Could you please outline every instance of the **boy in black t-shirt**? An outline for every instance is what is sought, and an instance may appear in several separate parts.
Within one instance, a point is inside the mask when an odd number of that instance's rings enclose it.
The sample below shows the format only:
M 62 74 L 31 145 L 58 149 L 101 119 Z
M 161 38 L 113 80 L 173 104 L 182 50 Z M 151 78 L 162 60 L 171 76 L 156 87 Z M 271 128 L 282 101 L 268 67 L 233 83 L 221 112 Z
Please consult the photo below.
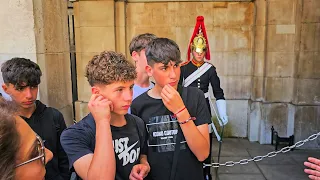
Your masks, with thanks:
M 123 55 L 109 51 L 93 57 L 86 67 L 86 76 L 91 86 L 92 95 L 88 105 L 89 109 L 91 113 L 78 123 L 70 127 L 64 131 L 61 137 L 61 143 L 69 158 L 70 168 L 74 168 L 78 176 L 84 179 L 90 179 L 99 180 L 97 179 L 109 180 L 113 179 L 120 180 L 142 180 L 149 172 L 150 168 L 145 155 L 139 155 L 143 148 L 145 128 L 143 121 L 134 115 L 126 114 L 132 102 L 132 89 L 134 81 L 136 77 L 135 67 L 127 61 Z
M 15 57 L 2 64 L 1 71 L 4 83 L 2 85 L 3 90 L 8 94 L 17 106 L 17 115 L 24 119 L 31 128 L 45 141 L 44 145 L 53 153 L 53 159 L 46 164 L 46 169 L 45 180 L 70 180 L 71 173 L 69 171 L 68 167 L 69 165 L 67 156 L 60 143 L 60 136 L 62 132 L 66 127 L 64 118 L 61 112 L 52 107 L 48 107 L 37 99 L 39 87 L 41 80 L 42 72 L 39 65 L 29 59 L 17 57 Z
M 179 48 L 175 42 L 166 38 L 157 38 L 147 45 L 146 50 L 146 55 L 148 63 L 146 70 L 150 76 L 153 76 L 155 80 L 155 86 L 150 90 L 141 95 L 134 100 L 131 107 L 131 112 L 136 115 L 142 118 L 146 124 L 148 134 L 145 142 L 147 147 L 143 154 L 147 154 L 151 169 L 147 179 L 158 180 L 166 180 L 181 179 L 196 180 L 203 179 L 202 161 L 208 157 L 209 153 L 209 140 L 208 123 L 210 123 L 210 114 L 202 91 L 193 87 L 188 87 L 184 88 L 178 85 L 180 74 L 180 65 L 181 61 Z

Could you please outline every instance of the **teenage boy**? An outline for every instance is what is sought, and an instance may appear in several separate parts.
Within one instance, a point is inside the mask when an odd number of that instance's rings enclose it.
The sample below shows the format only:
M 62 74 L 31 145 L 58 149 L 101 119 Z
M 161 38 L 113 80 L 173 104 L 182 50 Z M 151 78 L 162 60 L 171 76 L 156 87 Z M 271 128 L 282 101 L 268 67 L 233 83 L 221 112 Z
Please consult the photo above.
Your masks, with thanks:
M 133 93 L 133 99 L 134 99 L 140 95 L 153 87 L 154 85 L 151 81 L 150 83 L 149 77 L 146 71 L 147 61 L 145 53 L 145 48 L 149 42 L 157 38 L 156 37 L 155 35 L 150 33 L 144 33 L 146 34 L 142 34 L 138 35 L 132 39 L 129 46 L 130 54 L 136 66 L 137 77 L 134 82 Z
M 61 138 L 62 145 L 66 152 L 69 158 L 70 168 L 74 168 L 78 176 L 83 179 L 106 180 L 112 179 L 121 180 L 142 180 L 148 173 L 150 168 L 145 155 L 139 155 L 143 148 L 143 144 L 145 129 L 143 121 L 134 115 L 126 114 L 132 102 L 132 91 L 134 80 L 136 77 L 135 67 L 127 61 L 123 55 L 110 51 L 106 51 L 93 57 L 86 67 L 86 76 L 91 87 L 92 96 L 89 105 L 90 113 L 78 123 L 70 127 L 63 132 Z M 97 110 L 92 104 L 98 105 L 103 103 L 105 105 Z
M 208 123 L 210 123 L 210 114 L 202 91 L 193 87 L 182 88 L 178 84 L 180 73 L 180 66 L 181 60 L 179 46 L 173 41 L 166 38 L 157 38 L 148 44 L 146 48 L 146 55 L 148 64 L 146 70 L 149 76 L 153 76 L 155 83 L 154 87 L 141 95 L 134 100 L 131 107 L 132 113 L 142 118 L 146 125 L 148 133 L 146 137 L 146 151 L 142 152 L 148 156 L 151 169 L 148 178 L 155 180 L 168 180 L 179 179 L 198 180 L 203 178 L 202 165 L 201 161 L 207 158 L 209 154 L 209 140 Z
M 2 75 L 4 83 L 2 85 L 3 90 L 7 93 L 18 106 L 18 113 L 40 137 L 45 141 L 45 145 L 53 154 L 53 158 L 46 166 L 46 171 L 45 180 L 70 180 L 70 173 L 68 167 L 68 161 L 67 156 L 60 143 L 60 136 L 62 132 L 66 127 L 66 125 L 62 114 L 57 109 L 45 106 L 41 101 L 37 100 L 38 87 L 42 73 L 38 65 L 30 60 L 23 58 L 13 58 L 3 63 L 1 69 Z

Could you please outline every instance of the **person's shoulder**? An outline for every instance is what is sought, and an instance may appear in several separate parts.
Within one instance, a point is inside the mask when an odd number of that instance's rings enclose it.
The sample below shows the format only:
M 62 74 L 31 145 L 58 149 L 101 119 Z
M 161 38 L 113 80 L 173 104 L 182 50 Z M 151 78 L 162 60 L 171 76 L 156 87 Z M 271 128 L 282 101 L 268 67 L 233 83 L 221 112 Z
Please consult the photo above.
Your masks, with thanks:
M 63 114 L 57 109 L 53 107 L 48 107 L 43 104 L 43 107 L 40 107 L 40 112 L 41 110 L 40 115 L 38 114 L 38 117 L 41 117 L 42 117 L 43 121 L 44 120 L 52 119 L 53 123 L 57 126 L 56 127 L 62 128 L 60 127 L 63 123 L 65 127 L 65 122 Z M 38 110 L 37 114 L 38 113 L 39 113 L 39 112 Z
M 140 105 L 138 104 L 144 103 L 144 102 L 147 98 L 148 97 L 147 92 L 149 91 L 147 91 L 143 93 L 137 97 L 132 101 L 132 105 L 138 105 L 136 104 Z
M 191 61 L 186 61 L 182 63 L 181 62 L 181 67 L 183 67 L 189 64 Z
M 126 118 L 129 117 L 130 117 L 136 121 L 138 125 L 139 124 L 142 124 L 143 126 L 144 122 L 140 117 L 139 117 L 135 115 L 131 114 L 126 114 Z
M 95 121 L 91 113 L 88 114 L 81 120 L 77 123 L 75 124 L 86 125 L 95 126 Z
M 88 115 L 78 122 L 65 129 L 62 133 L 61 138 L 64 139 L 70 139 L 68 138 L 74 139 L 74 136 L 77 136 L 77 138 L 89 137 L 94 136 L 95 132 L 95 123 L 93 118 L 91 114 L 88 114 Z
M 215 70 L 216 68 L 211 62 L 207 61 L 205 63 L 211 66 L 211 68 Z
M 48 108 L 46 109 L 50 111 L 45 111 L 44 113 L 53 113 L 53 117 L 56 118 L 61 119 L 62 118 L 63 120 L 63 114 L 57 109 L 53 107 L 46 107 Z
M 93 117 L 90 112 L 88 115 L 83 118 L 83 119 L 67 128 L 67 130 L 90 130 L 90 131 L 94 129 L 95 129 L 95 122 Z
M 34 113 L 35 114 L 40 115 L 38 114 L 47 116 L 50 115 L 48 116 L 58 117 L 62 116 L 63 117 L 62 113 L 57 109 L 53 107 L 48 106 L 39 100 L 36 100 L 35 105 L 36 103 L 36 109 Z

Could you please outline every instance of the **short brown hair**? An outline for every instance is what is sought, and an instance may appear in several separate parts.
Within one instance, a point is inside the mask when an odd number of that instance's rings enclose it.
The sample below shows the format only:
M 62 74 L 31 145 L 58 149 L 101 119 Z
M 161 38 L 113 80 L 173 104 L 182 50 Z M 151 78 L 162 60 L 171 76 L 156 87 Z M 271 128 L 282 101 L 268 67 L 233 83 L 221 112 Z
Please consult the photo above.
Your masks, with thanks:
M 133 51 L 139 52 L 143 49 L 145 49 L 148 43 L 157 38 L 154 34 L 148 33 L 143 33 L 145 34 L 141 34 L 134 37 L 131 41 L 129 46 L 130 54 L 131 56 Z
M 0 99 L 0 160 L 1 158 L 0 165 L 0 179 L 2 180 L 6 179 L 7 180 L 13 180 L 14 178 L 15 167 L 16 165 L 19 147 L 20 145 L 20 137 L 16 127 L 15 121 L 15 110 L 16 110 L 15 106 L 12 101 L 6 101 L 5 99 L 1 98 Z
M 123 82 L 130 81 L 135 79 L 137 75 L 134 65 L 127 61 L 124 55 L 120 53 L 118 53 L 111 51 L 104 51 L 98 55 L 94 56 L 92 60 L 88 62 L 87 66 L 86 67 L 86 72 L 85 77 L 87 77 L 88 81 L 91 86 L 93 86 L 96 84 L 103 84 L 107 85 L 116 82 Z
M 176 63 L 180 63 L 182 62 L 181 57 L 181 55 L 179 47 L 173 40 L 166 38 L 157 38 L 151 42 L 147 45 L 145 55 L 146 53 L 147 63 L 152 66 L 153 66 L 154 63 L 162 63 L 166 65 L 171 61 L 175 62 Z

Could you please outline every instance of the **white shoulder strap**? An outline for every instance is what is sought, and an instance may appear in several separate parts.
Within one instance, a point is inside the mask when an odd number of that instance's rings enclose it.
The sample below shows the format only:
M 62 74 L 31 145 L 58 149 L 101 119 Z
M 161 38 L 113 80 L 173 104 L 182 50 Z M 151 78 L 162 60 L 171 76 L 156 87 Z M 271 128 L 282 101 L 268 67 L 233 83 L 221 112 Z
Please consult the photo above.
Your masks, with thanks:
M 191 74 L 184 80 L 183 85 L 185 87 L 189 86 L 190 84 L 200 77 L 208 70 L 209 70 L 212 65 L 209 63 L 204 63 L 203 65 Z

